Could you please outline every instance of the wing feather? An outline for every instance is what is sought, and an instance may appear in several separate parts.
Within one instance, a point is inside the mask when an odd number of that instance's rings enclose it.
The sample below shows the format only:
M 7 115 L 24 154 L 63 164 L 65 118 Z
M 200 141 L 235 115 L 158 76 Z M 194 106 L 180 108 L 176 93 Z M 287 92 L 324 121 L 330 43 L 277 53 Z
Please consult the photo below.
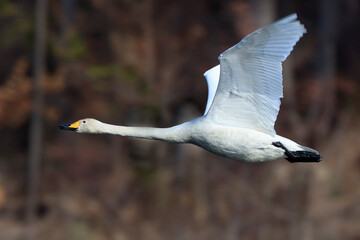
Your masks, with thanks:
M 204 115 L 206 115 L 210 108 L 210 106 L 211 106 L 218 86 L 220 75 L 220 65 L 217 65 L 204 73 L 204 75 L 207 81 L 208 89 L 208 97 L 205 111 Z
M 280 100 L 283 96 L 282 75 L 282 63 L 290 53 L 296 43 L 306 31 L 303 25 L 295 19 L 298 19 L 295 13 L 272 24 L 258 30 L 250 34 L 237 44 L 223 53 L 219 56 L 220 64 L 220 80 L 211 106 L 207 113 L 206 117 L 215 122 L 224 125 L 243 128 L 250 128 L 270 134 L 275 134 L 274 126 L 278 113 L 280 105 Z

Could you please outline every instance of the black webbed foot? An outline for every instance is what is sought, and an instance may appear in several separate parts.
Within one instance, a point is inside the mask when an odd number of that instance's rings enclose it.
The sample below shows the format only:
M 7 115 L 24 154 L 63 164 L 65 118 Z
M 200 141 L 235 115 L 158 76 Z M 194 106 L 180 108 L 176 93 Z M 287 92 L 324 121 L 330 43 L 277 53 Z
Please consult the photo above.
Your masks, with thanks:
M 315 151 L 291 151 L 286 148 L 281 142 L 273 142 L 272 144 L 277 147 L 284 149 L 285 151 L 286 158 L 285 159 L 292 163 L 297 162 L 320 162 L 321 160 L 321 156 Z

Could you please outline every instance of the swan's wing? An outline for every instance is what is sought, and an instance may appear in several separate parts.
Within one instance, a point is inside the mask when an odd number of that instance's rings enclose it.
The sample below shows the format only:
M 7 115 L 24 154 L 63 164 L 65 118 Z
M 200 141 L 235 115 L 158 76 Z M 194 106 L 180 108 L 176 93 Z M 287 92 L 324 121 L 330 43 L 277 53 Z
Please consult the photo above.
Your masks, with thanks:
M 252 33 L 246 37 L 236 45 L 229 49 L 219 56 L 221 72 L 219 84 L 212 104 L 206 116 L 206 118 L 211 120 L 219 124 L 243 128 L 249 128 L 271 134 L 275 134 L 274 125 L 280 106 L 280 98 L 283 97 L 282 86 L 282 63 L 290 53 L 296 43 L 306 31 L 304 27 L 300 22 L 296 20 L 296 14 L 293 14 Z
M 217 65 L 204 73 L 205 79 L 206 77 L 208 88 L 208 96 L 207 103 L 204 115 L 206 115 L 213 101 L 215 94 L 216 90 L 218 86 L 220 75 L 220 65 Z

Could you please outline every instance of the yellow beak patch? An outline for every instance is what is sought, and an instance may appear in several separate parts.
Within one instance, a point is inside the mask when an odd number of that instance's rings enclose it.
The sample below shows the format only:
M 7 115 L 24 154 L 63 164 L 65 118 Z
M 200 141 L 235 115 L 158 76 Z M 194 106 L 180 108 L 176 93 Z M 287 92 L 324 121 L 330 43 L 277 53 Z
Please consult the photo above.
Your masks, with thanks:
M 77 129 L 80 125 L 80 123 L 82 122 L 78 121 L 74 123 L 69 126 L 69 128 L 73 128 Z

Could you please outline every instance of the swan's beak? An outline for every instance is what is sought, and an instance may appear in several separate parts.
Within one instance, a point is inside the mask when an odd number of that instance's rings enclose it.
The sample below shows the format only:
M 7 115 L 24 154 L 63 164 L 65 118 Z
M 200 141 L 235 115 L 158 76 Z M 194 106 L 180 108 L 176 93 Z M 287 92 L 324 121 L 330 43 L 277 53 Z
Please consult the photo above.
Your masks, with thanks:
M 80 125 L 80 123 L 82 122 L 78 121 L 72 124 L 68 124 L 60 125 L 59 128 L 63 130 L 67 130 L 76 131 Z

